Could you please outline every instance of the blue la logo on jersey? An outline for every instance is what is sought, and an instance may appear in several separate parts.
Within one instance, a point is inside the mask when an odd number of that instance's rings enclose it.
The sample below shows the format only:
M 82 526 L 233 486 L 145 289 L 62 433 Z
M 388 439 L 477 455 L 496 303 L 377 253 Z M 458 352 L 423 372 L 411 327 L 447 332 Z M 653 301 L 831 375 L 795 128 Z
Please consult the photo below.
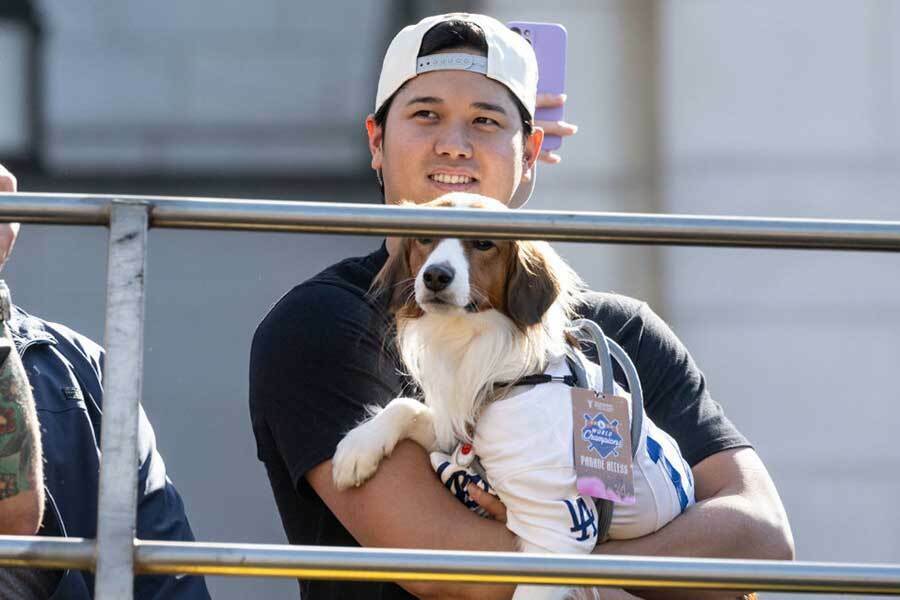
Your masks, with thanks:
M 584 541 L 589 539 L 598 535 L 598 530 L 596 522 L 596 516 L 594 510 L 588 506 L 584 499 L 579 497 L 574 504 L 569 500 L 563 500 L 570 514 L 573 525 L 569 530 L 576 536 L 576 541 Z
M 593 417 L 587 414 L 584 415 L 585 425 L 582 430 L 582 438 L 587 441 L 590 449 L 595 451 L 600 457 L 605 459 L 611 455 L 619 456 L 619 450 L 623 442 L 623 438 L 618 432 L 619 420 L 614 420 L 610 421 L 603 413 L 599 413 Z

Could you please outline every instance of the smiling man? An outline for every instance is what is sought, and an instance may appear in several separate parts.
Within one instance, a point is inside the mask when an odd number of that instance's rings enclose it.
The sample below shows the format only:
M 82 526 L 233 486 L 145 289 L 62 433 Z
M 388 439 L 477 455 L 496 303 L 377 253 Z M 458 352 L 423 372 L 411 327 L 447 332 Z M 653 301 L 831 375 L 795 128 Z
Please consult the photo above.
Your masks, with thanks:
M 529 171 L 538 155 L 543 137 L 543 130 L 534 128 L 532 122 L 535 98 L 528 99 L 529 105 L 525 106 L 518 96 L 496 80 L 475 74 L 487 70 L 487 58 L 450 49 L 437 52 L 422 63 L 429 69 L 442 61 L 464 65 L 466 70 L 422 70 L 416 77 L 401 84 L 390 94 L 395 82 L 382 83 L 379 90 L 379 109 L 366 122 L 372 156 L 372 167 L 382 174 L 385 196 L 389 204 L 403 198 L 420 202 L 451 191 L 473 192 L 508 202 L 525 176 L 531 178 Z M 389 152 L 386 148 L 386 131 L 391 131 Z M 530 51 L 523 39 L 523 52 Z M 537 85 L 535 81 L 519 85 Z M 422 52 L 429 52 L 427 45 Z
M 289 541 L 296 544 L 512 551 L 515 539 L 501 522 L 477 517 L 442 486 L 424 450 L 410 441 L 401 443 L 369 482 L 358 488 L 339 492 L 332 483 L 331 459 L 342 436 L 366 416 L 366 406 L 385 404 L 405 390 L 399 363 L 384 340 L 389 324 L 382 305 L 367 295 L 372 280 L 388 258 L 387 244 L 367 256 L 344 260 L 289 291 L 266 316 L 254 335 L 250 368 L 250 411 L 260 459 L 264 461 Z M 494 19 L 478 15 L 453 14 L 431 17 L 401 31 L 388 48 L 379 82 L 374 113 L 366 121 L 372 163 L 386 203 L 427 202 L 449 191 L 469 191 L 492 197 L 514 208 L 522 205 L 530 196 L 545 126 L 550 133 L 572 134 L 571 125 L 533 122 L 536 103 L 537 65 L 529 44 Z M 619 295 L 585 292 L 579 310 L 624 347 L 635 363 L 644 386 L 646 413 L 678 442 L 695 478 L 697 502 L 662 530 L 640 539 L 600 544 L 596 552 L 652 555 L 789 558 L 794 554 L 790 530 L 778 494 L 758 456 L 710 397 L 702 374 L 671 330 L 642 302 Z M 394 584 L 302 581 L 302 598 L 509 598 L 513 587 L 409 582 L 400 587 Z M 603 591 L 604 597 L 631 597 L 623 592 Z

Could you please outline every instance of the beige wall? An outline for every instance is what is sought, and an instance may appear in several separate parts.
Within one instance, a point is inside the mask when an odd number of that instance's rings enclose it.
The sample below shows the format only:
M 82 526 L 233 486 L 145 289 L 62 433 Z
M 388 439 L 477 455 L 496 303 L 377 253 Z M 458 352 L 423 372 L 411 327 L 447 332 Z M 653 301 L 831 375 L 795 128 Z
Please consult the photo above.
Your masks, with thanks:
M 892 510 L 900 485 L 895 474 L 900 452 L 893 436 L 900 414 L 894 372 L 900 359 L 900 264 L 896 255 L 873 253 L 671 249 L 664 256 L 664 296 L 673 322 L 709 375 L 713 391 L 756 444 L 778 483 L 794 527 L 799 558 L 810 560 L 900 562 L 900 523 Z M 877 219 L 900 219 L 898 64 L 896 40 L 900 24 L 900 5 L 894 2 L 664 3 L 662 12 L 663 112 L 666 165 L 665 208 L 670 212 Z
M 880 219 L 900 219 L 900 46 L 900 4 L 889 2 L 572 2 L 548 10 L 541 2 L 490 2 L 502 16 L 564 22 L 570 33 L 569 75 L 572 119 L 583 126 L 578 138 L 566 144 L 566 162 L 557 173 L 540 181 L 540 206 L 680 213 Z M 668 248 L 643 250 L 580 246 L 569 249 L 574 262 L 595 285 L 645 297 L 665 316 L 704 369 L 715 398 L 756 445 L 776 481 L 792 520 L 799 558 L 809 560 L 900 562 L 900 520 L 891 513 L 900 485 L 896 475 L 900 452 L 893 436 L 900 414 L 894 371 L 900 360 L 900 264 L 896 255 L 872 253 Z M 654 190 L 654 163 L 661 166 Z

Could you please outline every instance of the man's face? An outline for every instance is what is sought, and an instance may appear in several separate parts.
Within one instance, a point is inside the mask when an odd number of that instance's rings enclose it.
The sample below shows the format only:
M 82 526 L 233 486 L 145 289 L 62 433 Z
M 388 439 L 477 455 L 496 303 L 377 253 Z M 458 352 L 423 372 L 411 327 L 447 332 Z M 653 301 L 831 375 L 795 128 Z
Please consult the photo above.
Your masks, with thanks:
M 480 74 L 461 71 L 435 71 L 417 76 L 398 91 L 389 110 L 384 131 L 375 125 L 372 116 L 367 121 L 373 169 L 382 169 L 386 202 L 390 204 L 406 200 L 418 203 L 427 202 L 451 191 L 462 191 L 482 194 L 507 204 L 539 152 L 543 134 L 539 129 L 526 140 L 523 133 L 520 114 L 508 91 L 503 85 Z

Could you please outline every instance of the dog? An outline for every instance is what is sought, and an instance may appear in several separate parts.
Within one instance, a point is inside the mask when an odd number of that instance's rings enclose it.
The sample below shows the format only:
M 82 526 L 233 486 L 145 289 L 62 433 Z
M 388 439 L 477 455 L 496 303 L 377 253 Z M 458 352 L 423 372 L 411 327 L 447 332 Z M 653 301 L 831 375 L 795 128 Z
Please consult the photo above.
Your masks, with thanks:
M 517 535 L 517 547 L 524 552 L 590 552 L 599 540 L 593 499 L 578 493 L 572 454 L 573 421 L 570 389 L 560 382 L 530 387 L 514 385 L 525 376 L 544 373 L 561 378 L 569 372 L 565 357 L 575 343 L 566 330 L 583 282 L 547 242 L 420 238 L 402 240 L 373 282 L 372 293 L 387 295 L 387 305 L 396 322 L 396 344 L 405 367 L 421 391 L 424 402 L 411 398 L 397 398 L 345 435 L 333 458 L 333 480 L 339 489 L 362 485 L 401 439 L 411 439 L 430 452 L 453 453 L 456 463 L 477 454 L 481 470 L 507 508 L 507 527 Z M 636 506 L 615 504 L 609 537 L 616 539 L 638 537 L 659 529 L 693 502 L 693 481 L 676 443 L 644 416 L 638 451 L 634 463 Z M 499 201 L 472 194 L 452 193 L 420 206 L 507 210 Z M 564 598 L 571 590 L 537 586 L 517 586 L 515 598 Z M 682 489 L 672 489 L 671 468 L 680 474 Z

